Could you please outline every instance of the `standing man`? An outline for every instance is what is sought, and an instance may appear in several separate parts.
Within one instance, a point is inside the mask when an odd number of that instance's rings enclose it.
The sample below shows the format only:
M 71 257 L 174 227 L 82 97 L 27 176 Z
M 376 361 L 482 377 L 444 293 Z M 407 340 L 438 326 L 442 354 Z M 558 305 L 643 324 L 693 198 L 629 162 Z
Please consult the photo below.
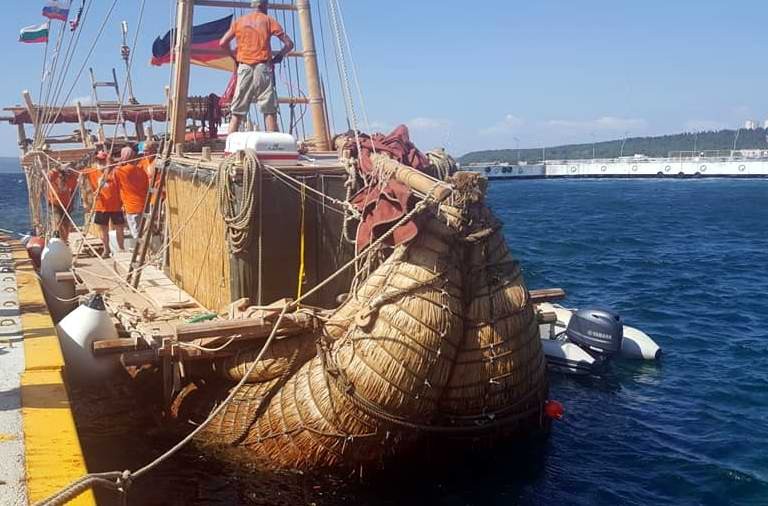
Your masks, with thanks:
M 72 225 L 69 217 L 78 184 L 78 172 L 74 170 L 69 165 L 65 167 L 58 167 L 49 171 L 48 178 L 50 185 L 48 193 L 48 202 L 52 209 L 53 229 L 58 230 L 59 236 L 63 241 L 67 242 Z
M 118 183 L 113 169 L 109 164 L 109 155 L 101 150 L 96 157 L 97 162 L 95 166 L 86 170 L 84 174 L 89 181 L 93 194 L 92 209 L 85 209 L 94 213 L 93 221 L 99 228 L 99 234 L 103 244 L 103 255 L 106 259 L 111 253 L 109 235 L 109 227 L 110 221 L 115 228 L 118 247 L 121 251 L 124 250 L 124 227 L 125 221 L 122 210 L 122 205 Z M 83 199 L 84 205 L 88 206 L 87 199 Z
M 127 224 L 133 238 L 138 240 L 139 226 L 144 209 L 149 185 L 147 174 L 143 168 L 137 163 L 135 151 L 132 147 L 124 147 L 120 154 L 120 164 L 115 172 Z
M 234 99 L 231 104 L 231 116 L 229 126 L 229 133 L 237 132 L 243 117 L 247 115 L 251 103 L 255 100 L 264 116 L 266 131 L 273 132 L 278 130 L 276 114 L 278 105 L 277 94 L 274 82 L 274 64 L 278 64 L 294 47 L 294 43 L 275 19 L 267 14 L 267 0 L 258 0 L 256 10 L 234 21 L 229 29 L 218 44 L 230 53 L 237 64 L 237 82 Z M 273 56 L 270 42 L 273 35 L 284 44 L 279 53 Z M 233 39 L 237 39 L 237 48 L 233 51 L 230 44 Z

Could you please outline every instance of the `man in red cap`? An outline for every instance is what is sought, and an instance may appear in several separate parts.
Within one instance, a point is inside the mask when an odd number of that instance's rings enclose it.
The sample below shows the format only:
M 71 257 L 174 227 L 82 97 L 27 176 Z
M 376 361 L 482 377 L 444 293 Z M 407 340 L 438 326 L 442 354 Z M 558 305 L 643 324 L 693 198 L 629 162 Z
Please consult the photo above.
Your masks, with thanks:
M 122 203 L 120 196 L 119 184 L 115 176 L 115 172 L 109 162 L 109 155 L 101 150 L 96 157 L 96 165 L 86 170 L 84 174 L 90 184 L 93 194 L 91 198 L 84 198 L 83 202 L 86 209 L 94 213 L 93 221 L 99 228 L 99 234 L 103 244 L 103 257 L 109 257 L 111 253 L 109 234 L 109 226 L 111 222 L 115 229 L 118 248 L 124 251 L 124 227 L 125 221 L 122 210 Z
M 251 102 L 255 101 L 264 115 L 266 130 L 272 132 L 278 131 L 276 114 L 278 105 L 276 89 L 274 83 L 274 64 L 280 63 L 285 56 L 293 49 L 294 43 L 275 19 L 267 14 L 268 4 L 266 0 L 259 0 L 256 10 L 234 21 L 230 28 L 220 40 L 219 45 L 230 53 L 237 64 L 237 82 L 234 99 L 231 104 L 231 116 L 229 126 L 229 133 L 237 132 L 242 118 L 248 114 Z M 284 44 L 276 56 L 272 54 L 270 41 L 273 36 L 277 38 Z M 233 39 L 237 39 L 237 48 L 233 51 L 230 44 Z

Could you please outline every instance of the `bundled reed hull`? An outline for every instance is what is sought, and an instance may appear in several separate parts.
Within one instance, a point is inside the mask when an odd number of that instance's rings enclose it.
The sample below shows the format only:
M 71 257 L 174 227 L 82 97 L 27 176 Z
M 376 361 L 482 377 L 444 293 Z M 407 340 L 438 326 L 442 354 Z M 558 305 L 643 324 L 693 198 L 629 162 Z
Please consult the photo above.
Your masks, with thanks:
M 513 260 L 497 227 L 479 239 L 436 232 L 437 227 L 424 227 L 412 244 L 400 246 L 362 284 L 325 324 L 321 351 L 309 359 L 307 350 L 292 353 L 287 349 L 273 351 L 282 357 L 281 377 L 263 374 L 244 387 L 201 436 L 205 441 L 242 445 L 252 450 L 254 457 L 276 467 L 305 469 L 346 466 L 379 460 L 388 453 L 401 451 L 430 433 L 443 437 L 497 437 L 500 431 L 528 428 L 541 423 L 541 409 L 548 390 L 534 312 L 517 262 Z M 494 227 L 497 221 L 483 206 L 475 222 Z M 241 378 L 250 362 L 241 359 L 234 375 L 228 368 L 229 379 Z M 267 357 L 273 367 L 276 355 Z

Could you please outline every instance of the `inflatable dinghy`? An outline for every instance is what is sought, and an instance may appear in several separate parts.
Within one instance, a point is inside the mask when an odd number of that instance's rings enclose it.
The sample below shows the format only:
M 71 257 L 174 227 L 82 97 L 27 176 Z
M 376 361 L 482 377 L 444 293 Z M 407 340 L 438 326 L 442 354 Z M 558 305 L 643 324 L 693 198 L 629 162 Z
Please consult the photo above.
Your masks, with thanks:
M 586 308 L 581 310 L 569 309 L 552 303 L 542 303 L 537 306 L 539 311 L 545 313 L 554 313 L 557 320 L 553 322 L 541 323 L 539 327 L 543 350 L 547 358 L 549 369 L 570 374 L 593 374 L 601 372 L 607 363 L 616 358 L 643 360 L 658 360 L 663 352 L 650 336 L 638 329 L 624 324 L 619 314 L 607 309 Z

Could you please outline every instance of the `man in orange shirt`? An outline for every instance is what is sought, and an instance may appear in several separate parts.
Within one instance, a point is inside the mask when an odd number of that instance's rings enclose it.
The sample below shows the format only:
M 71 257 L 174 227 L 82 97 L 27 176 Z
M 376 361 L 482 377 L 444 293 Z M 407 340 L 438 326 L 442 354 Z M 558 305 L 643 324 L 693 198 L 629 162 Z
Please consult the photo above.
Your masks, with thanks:
M 149 181 L 145 170 L 137 164 L 135 151 L 130 147 L 126 147 L 121 150 L 120 164 L 116 170 L 116 174 L 125 216 L 130 232 L 134 239 L 138 239 L 140 221 L 143 213 L 149 185 Z
M 109 164 L 109 156 L 106 152 L 102 151 L 96 155 L 97 164 L 83 172 L 89 182 L 94 195 L 94 202 L 91 209 L 94 213 L 94 222 L 99 228 L 99 233 L 104 247 L 103 254 L 104 258 L 110 256 L 109 224 L 112 223 L 115 227 L 117 243 L 120 250 L 124 250 L 124 227 L 125 221 L 122 211 L 122 203 L 120 197 L 120 192 L 114 169 Z M 86 198 L 83 205 L 87 205 Z
M 277 95 L 274 83 L 274 64 L 279 63 L 294 47 L 293 42 L 276 20 L 267 14 L 267 0 L 260 0 L 255 11 L 234 21 L 219 43 L 221 47 L 229 52 L 237 63 L 237 82 L 234 99 L 231 104 L 231 116 L 229 126 L 229 133 L 237 132 L 242 118 L 247 115 L 252 101 L 256 101 L 264 115 L 266 130 L 272 132 L 277 131 Z M 270 41 L 273 36 L 281 40 L 283 46 L 279 53 L 273 56 Z M 237 47 L 234 52 L 231 48 L 231 41 L 237 38 Z
M 48 179 L 50 184 L 48 194 L 48 201 L 52 211 L 53 228 L 58 230 L 59 237 L 66 242 L 68 238 L 72 225 L 69 217 L 76 190 L 78 185 L 78 173 L 69 166 L 52 169 L 48 174 Z
M 154 171 L 155 160 L 157 151 L 157 144 L 153 141 L 147 141 L 144 146 L 144 157 L 140 160 L 139 160 L 138 164 L 146 173 L 148 178 L 151 179 L 153 175 Z

